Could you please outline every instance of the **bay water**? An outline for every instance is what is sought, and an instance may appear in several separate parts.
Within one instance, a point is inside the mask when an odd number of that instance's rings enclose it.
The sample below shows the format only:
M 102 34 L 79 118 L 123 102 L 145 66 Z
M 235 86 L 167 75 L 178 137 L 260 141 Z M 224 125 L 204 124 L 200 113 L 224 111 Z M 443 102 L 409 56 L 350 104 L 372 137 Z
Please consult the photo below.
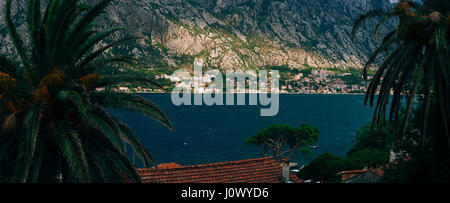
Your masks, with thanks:
M 256 106 L 176 106 L 171 103 L 171 94 L 140 94 L 158 105 L 168 116 L 171 120 L 175 129 L 171 131 L 149 118 L 137 114 L 119 110 L 110 110 L 114 115 L 126 123 L 136 132 L 137 136 L 146 147 L 157 163 L 175 162 L 182 165 L 191 165 L 258 158 L 263 156 L 255 146 L 250 146 L 245 143 L 245 139 L 263 129 L 275 124 L 288 124 L 292 126 L 299 126 L 303 123 L 310 124 L 319 128 L 320 132 L 319 140 L 317 144 L 318 148 L 313 150 L 311 154 L 298 153 L 293 160 L 302 165 L 307 164 L 310 160 L 327 151 L 339 156 L 344 156 L 353 145 L 357 130 L 366 123 L 370 122 L 373 109 L 363 105 L 364 95 L 330 95 L 280 94 L 280 107 L 278 115 L 273 117 L 260 117 L 260 109 L 268 107 Z

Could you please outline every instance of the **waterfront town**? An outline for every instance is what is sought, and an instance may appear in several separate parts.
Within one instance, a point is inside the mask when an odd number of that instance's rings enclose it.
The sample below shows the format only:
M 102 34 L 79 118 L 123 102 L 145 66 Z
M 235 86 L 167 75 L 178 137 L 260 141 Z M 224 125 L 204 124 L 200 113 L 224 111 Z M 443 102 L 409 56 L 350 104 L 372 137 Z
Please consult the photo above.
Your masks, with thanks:
M 285 94 L 360 94 L 365 92 L 372 76 L 368 76 L 367 80 L 363 80 L 362 76 L 348 72 L 337 73 L 333 71 L 320 69 L 310 69 L 312 70 L 302 71 L 297 73 L 293 72 L 284 72 L 280 73 L 280 84 L 278 93 Z M 165 91 L 168 92 L 175 86 L 182 88 L 187 88 L 191 89 L 196 93 L 227 92 L 216 88 L 211 88 L 211 84 L 214 83 L 214 75 L 204 74 L 201 78 L 194 76 L 193 79 L 188 82 L 181 77 L 164 74 L 154 76 L 159 81 L 164 80 L 169 81 L 174 85 L 165 85 L 164 90 L 139 86 L 135 87 L 129 87 L 125 86 L 117 87 L 117 90 L 123 92 L 148 93 L 160 93 Z M 252 85 L 255 81 L 250 82 L 247 77 L 246 82 L 246 88 L 244 93 L 257 93 L 260 91 L 247 88 Z M 271 77 L 268 77 L 268 84 L 265 85 L 269 91 L 271 81 Z M 200 83 L 202 87 L 194 88 L 193 87 L 196 82 Z M 228 78 L 224 82 L 223 87 L 226 87 L 227 80 L 232 80 Z
M 325 70 L 317 69 L 313 69 L 309 75 L 302 73 L 297 74 L 292 77 L 286 79 L 283 85 L 280 86 L 280 93 L 288 93 L 311 94 L 335 94 L 358 93 L 363 93 L 367 90 L 368 83 L 359 76 L 352 75 L 352 73 L 343 73 L 337 74 L 334 72 Z M 352 80 L 348 80 L 344 79 L 354 76 Z

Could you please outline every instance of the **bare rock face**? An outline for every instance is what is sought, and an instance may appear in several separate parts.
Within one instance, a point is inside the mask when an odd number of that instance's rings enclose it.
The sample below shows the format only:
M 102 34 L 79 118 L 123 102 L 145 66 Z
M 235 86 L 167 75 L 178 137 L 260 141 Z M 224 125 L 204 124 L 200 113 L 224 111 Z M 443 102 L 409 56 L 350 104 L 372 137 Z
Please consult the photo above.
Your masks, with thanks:
M 389 0 L 233 0 L 134 0 L 120 1 L 116 0 L 98 20 L 105 27 L 118 26 L 124 26 L 128 28 L 127 32 L 119 35 L 135 35 L 143 37 L 136 42 L 125 44 L 111 51 L 111 54 L 133 54 L 146 63 L 153 66 L 164 65 L 174 67 L 189 63 L 196 59 L 202 59 L 209 68 L 230 69 L 246 69 L 263 68 L 273 66 L 288 66 L 292 68 L 318 67 L 335 68 L 361 67 L 369 54 L 377 45 L 370 33 L 366 31 L 370 23 L 358 34 L 355 43 L 351 41 L 350 34 L 353 22 L 361 14 L 370 9 L 390 6 Z M 1 52 L 11 52 L 11 45 L 7 42 L 6 31 L 3 25 L 0 29 L 0 37 L 2 41 Z M 14 10 L 23 10 L 23 0 L 19 0 L 19 4 L 15 6 Z M 18 14 L 15 18 L 17 24 L 23 24 L 23 19 Z M 3 10 L 5 1 L 0 1 L 0 9 Z M 4 23 L 3 12 L 0 16 L 0 21 Z

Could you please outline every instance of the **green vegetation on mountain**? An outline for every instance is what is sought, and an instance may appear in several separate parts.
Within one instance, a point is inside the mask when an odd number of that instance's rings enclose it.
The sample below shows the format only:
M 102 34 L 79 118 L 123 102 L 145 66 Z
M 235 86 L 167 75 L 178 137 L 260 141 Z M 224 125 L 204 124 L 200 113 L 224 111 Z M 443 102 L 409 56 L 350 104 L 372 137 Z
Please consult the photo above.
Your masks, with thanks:
M 136 68 L 159 68 L 163 67 L 192 68 L 184 65 L 183 57 L 187 56 L 202 59 L 206 62 L 207 68 L 217 68 L 221 70 L 236 69 L 259 69 L 269 66 L 279 66 L 287 64 L 290 68 L 294 69 L 330 67 L 336 69 L 345 69 L 351 67 L 362 67 L 362 63 L 369 53 L 375 49 L 377 42 L 367 37 L 369 33 L 358 35 L 357 39 L 365 39 L 363 43 L 350 43 L 351 26 L 348 24 L 360 14 L 356 11 L 362 12 L 368 9 L 390 7 L 389 0 L 381 0 L 376 2 L 369 0 L 364 0 L 356 4 L 351 1 L 325 0 L 316 1 L 296 0 L 263 1 L 247 0 L 240 1 L 228 0 L 201 0 L 179 1 L 175 3 L 171 0 L 131 0 L 112 2 L 113 6 L 106 9 L 104 15 L 98 17 L 96 21 L 103 26 L 123 25 L 128 29 L 114 34 L 111 38 L 116 39 L 128 34 L 142 37 L 138 42 L 126 42 L 105 52 L 112 55 L 121 54 L 134 55 L 144 64 Z M 0 36 L 5 43 L 6 49 L 0 50 L 8 55 L 13 45 L 4 34 Z M 13 17 L 19 27 L 23 24 L 23 15 L 19 14 Z M 0 33 L 6 33 L 6 29 L 0 28 Z M 4 9 L 4 2 L 0 2 L 0 8 Z M 321 9 L 325 3 L 328 9 Z M 25 10 L 20 5 L 18 11 Z M 95 1 L 87 0 L 88 4 Z M 0 13 L 0 19 L 4 18 Z

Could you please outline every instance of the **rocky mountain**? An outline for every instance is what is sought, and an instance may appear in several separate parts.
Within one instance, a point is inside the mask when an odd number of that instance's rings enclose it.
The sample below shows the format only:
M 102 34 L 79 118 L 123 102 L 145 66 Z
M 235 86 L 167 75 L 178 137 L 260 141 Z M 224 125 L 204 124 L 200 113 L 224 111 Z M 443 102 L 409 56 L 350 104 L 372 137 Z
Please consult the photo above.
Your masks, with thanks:
M 202 60 L 209 68 L 232 69 L 246 69 L 261 68 L 273 66 L 287 66 L 300 69 L 307 67 L 343 68 L 354 67 L 361 67 L 368 55 L 376 46 L 377 42 L 373 40 L 372 34 L 367 31 L 371 24 L 366 25 L 358 35 L 355 42 L 351 41 L 350 34 L 353 21 L 361 14 L 370 9 L 390 6 L 389 0 L 120 0 L 116 0 L 98 20 L 104 27 L 119 26 L 125 26 L 128 30 L 124 35 L 130 34 L 143 37 L 135 43 L 128 43 L 110 51 L 113 54 L 133 54 L 145 62 L 147 66 L 158 67 L 191 67 L 194 60 Z M 1 52 L 11 52 L 11 46 L 7 41 L 5 28 L 1 25 L 0 36 L 2 43 Z M 14 9 L 20 10 L 24 8 L 23 0 L 19 0 Z M 24 19 L 16 15 L 16 24 L 22 24 Z M 0 9 L 3 10 L 5 1 L 0 1 Z M 3 23 L 3 12 L 0 17 Z

